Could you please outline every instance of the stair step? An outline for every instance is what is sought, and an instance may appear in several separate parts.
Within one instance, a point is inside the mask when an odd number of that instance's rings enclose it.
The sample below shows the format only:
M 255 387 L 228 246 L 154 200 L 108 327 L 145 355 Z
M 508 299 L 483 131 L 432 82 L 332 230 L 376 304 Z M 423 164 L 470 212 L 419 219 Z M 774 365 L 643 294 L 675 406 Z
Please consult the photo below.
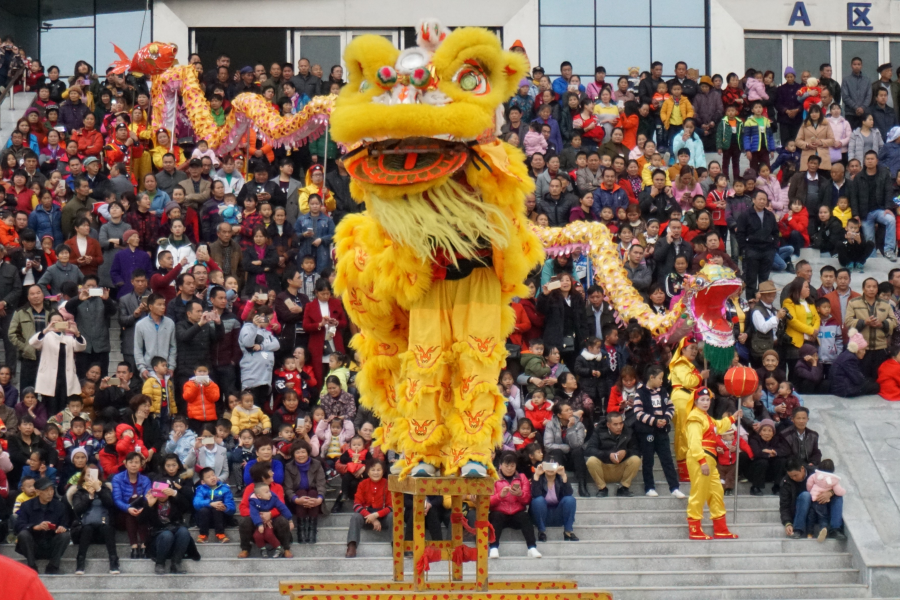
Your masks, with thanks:
M 796 585 L 853 584 L 859 573 L 854 569 L 814 570 L 790 570 L 768 571 L 750 569 L 700 573 L 646 571 L 616 572 L 612 579 L 619 586 L 665 586 L 674 590 L 681 586 L 696 586 L 699 582 L 709 586 L 741 585 L 750 586 L 764 578 L 768 585 Z M 297 573 L 289 569 L 285 562 L 281 571 L 263 574 L 231 573 L 209 573 L 200 568 L 185 576 L 174 576 L 177 587 L 183 589 L 204 590 L 213 586 L 220 589 L 264 588 L 275 579 L 297 578 Z M 532 569 L 506 571 L 492 568 L 492 575 L 528 573 L 529 578 L 547 578 L 576 579 L 582 587 L 600 588 L 611 582 L 610 574 L 599 574 L 594 570 L 578 571 L 562 568 L 554 569 L 535 559 L 526 562 Z M 140 574 L 98 575 L 91 576 L 91 584 L 97 589 L 140 589 L 154 585 L 157 576 L 152 573 L 153 565 L 148 560 L 145 572 Z M 45 584 L 50 592 L 68 589 L 77 583 L 81 575 L 59 575 L 45 579 Z M 385 569 L 369 569 L 356 572 L 341 572 L 341 578 L 348 580 L 369 580 L 383 578 Z M 334 579 L 334 574 L 319 573 L 303 577 L 309 581 L 326 581 Z M 444 570 L 438 579 L 446 578 Z
M 706 572 L 721 572 L 738 570 L 750 563 L 760 572 L 782 570 L 788 560 L 792 570 L 811 572 L 817 570 L 852 570 L 852 557 L 848 553 L 772 554 L 754 554 L 630 555 L 606 556 L 594 554 L 589 550 L 576 556 L 552 555 L 552 544 L 538 544 L 544 556 L 539 563 L 521 560 L 525 552 L 514 552 L 515 548 L 503 548 L 500 559 L 491 562 L 491 573 L 534 571 L 536 564 L 542 570 L 572 570 L 584 572 L 607 573 L 641 572 L 649 560 L 660 572 L 692 572 L 700 576 Z M 184 563 L 190 573 L 280 573 L 288 569 L 302 578 L 334 570 L 342 574 L 362 571 L 388 573 L 392 563 L 390 556 L 357 560 L 316 555 L 299 556 L 296 551 L 303 546 L 294 546 L 294 559 L 263 560 L 254 552 L 254 558 L 243 560 L 233 556 L 226 558 L 210 558 L 201 550 L 204 558 L 199 562 L 188 561 Z M 119 562 L 123 574 L 147 574 L 152 561 L 124 559 Z M 85 571 L 89 574 L 108 574 L 108 561 L 105 554 L 87 559 Z M 63 573 L 74 573 L 75 561 L 73 555 L 62 560 Z M 411 568 L 412 559 L 407 559 L 407 568 Z M 444 567 L 435 567 L 437 573 L 441 573 Z
M 697 541 L 688 541 L 685 537 L 673 539 L 659 539 L 607 540 L 600 544 L 573 543 L 553 540 L 539 543 L 539 549 L 547 556 L 566 556 L 578 558 L 588 552 L 593 556 L 615 556 L 652 555 L 677 556 L 687 552 L 694 554 L 777 556 L 785 555 L 785 559 L 789 560 L 797 553 L 821 552 L 844 553 L 847 543 L 829 539 L 820 545 L 813 540 L 768 539 L 764 538 L 752 539 Z M 318 557 L 343 558 L 346 548 L 345 538 L 339 541 L 321 542 L 314 545 L 306 544 L 292 544 L 292 550 L 296 557 Z M 213 543 L 200 546 L 202 558 L 235 559 L 240 550 L 236 536 L 233 542 L 225 544 Z M 358 555 L 362 558 L 382 558 L 391 556 L 391 546 L 385 542 L 371 542 L 364 538 L 358 549 Z M 513 541 L 505 535 L 499 549 L 503 559 L 526 556 L 526 548 L 521 539 Z M 93 543 L 88 550 L 88 558 L 103 559 L 107 557 L 105 547 Z M 0 554 L 15 559 L 21 559 L 12 545 L 0 545 Z M 127 562 L 131 547 L 126 543 L 118 543 L 117 554 Z M 66 550 L 65 557 L 74 558 L 77 550 L 74 546 Z M 259 558 L 258 551 L 254 550 L 252 556 Z

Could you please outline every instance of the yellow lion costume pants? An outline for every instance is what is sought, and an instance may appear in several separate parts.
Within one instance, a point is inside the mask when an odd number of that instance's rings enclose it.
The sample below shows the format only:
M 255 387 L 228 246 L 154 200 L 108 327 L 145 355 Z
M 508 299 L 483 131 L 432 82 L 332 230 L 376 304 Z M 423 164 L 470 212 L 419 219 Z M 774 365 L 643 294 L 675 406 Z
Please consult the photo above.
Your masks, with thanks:
M 402 355 L 398 407 L 401 418 L 394 430 L 397 434 L 395 447 L 409 458 L 422 460 L 437 467 L 443 466 L 446 474 L 451 474 L 470 460 L 489 465 L 491 457 L 483 452 L 501 434 L 505 402 L 497 387 L 496 375 L 505 360 L 506 352 L 501 327 L 500 282 L 491 268 L 478 268 L 465 278 L 452 281 L 435 281 L 426 295 L 411 307 L 409 315 L 409 350 Z M 445 439 L 451 439 L 451 455 L 447 455 Z

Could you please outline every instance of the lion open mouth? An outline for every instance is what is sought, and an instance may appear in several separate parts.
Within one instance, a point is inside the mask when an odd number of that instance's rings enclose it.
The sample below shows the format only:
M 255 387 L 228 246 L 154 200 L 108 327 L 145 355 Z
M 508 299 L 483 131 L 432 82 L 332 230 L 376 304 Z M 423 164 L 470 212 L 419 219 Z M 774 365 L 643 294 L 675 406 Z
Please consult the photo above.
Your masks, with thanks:
M 366 182 L 387 185 L 407 185 L 431 181 L 452 174 L 462 168 L 466 163 L 470 154 L 469 145 L 464 142 L 425 137 L 415 137 L 402 139 L 390 139 L 366 142 L 353 158 L 348 166 L 351 176 Z
M 706 287 L 698 291 L 693 301 L 697 324 L 703 330 L 710 330 L 725 336 L 732 336 L 732 325 L 726 319 L 723 307 L 727 304 L 728 299 L 741 291 L 741 284 L 734 280 L 723 280 L 719 282 L 712 282 Z

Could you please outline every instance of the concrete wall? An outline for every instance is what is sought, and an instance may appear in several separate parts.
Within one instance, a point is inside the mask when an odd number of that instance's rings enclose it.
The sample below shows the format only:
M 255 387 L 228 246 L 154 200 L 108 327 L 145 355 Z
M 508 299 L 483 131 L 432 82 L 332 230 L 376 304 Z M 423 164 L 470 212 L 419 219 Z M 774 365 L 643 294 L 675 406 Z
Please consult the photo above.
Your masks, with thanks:
M 421 18 L 433 16 L 448 26 L 478 25 L 504 28 L 504 39 L 510 43 L 519 37 L 533 57 L 538 55 L 538 0 L 507 0 L 488 2 L 473 0 L 417 0 L 414 4 L 407 0 L 305 0 L 289 2 L 284 0 L 255 0 L 250 11 L 243 0 L 156 0 L 153 5 L 153 39 L 179 44 L 179 61 L 186 62 L 189 51 L 188 28 L 193 27 L 274 27 L 336 29 L 414 27 Z
M 711 71 L 710 75 L 718 73 L 724 77 L 727 73 L 732 72 L 743 74 L 745 61 L 744 30 L 734 17 L 723 5 L 723 0 L 710 0 L 710 51 Z

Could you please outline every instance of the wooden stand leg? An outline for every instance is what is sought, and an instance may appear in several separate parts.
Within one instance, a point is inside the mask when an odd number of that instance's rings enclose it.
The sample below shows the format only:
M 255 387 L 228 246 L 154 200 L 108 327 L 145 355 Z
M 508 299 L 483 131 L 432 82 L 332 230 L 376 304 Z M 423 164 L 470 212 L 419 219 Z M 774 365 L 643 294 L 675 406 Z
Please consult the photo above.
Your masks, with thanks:
M 487 527 L 477 527 L 477 546 L 478 550 L 477 555 L 476 581 L 479 587 L 483 591 L 488 591 L 488 561 L 489 531 Z M 490 497 L 485 495 L 480 495 L 476 498 L 478 507 L 476 515 L 476 520 L 483 523 L 488 523 Z
M 393 581 L 401 583 L 404 579 L 404 519 L 405 515 L 404 498 L 402 492 L 392 492 L 392 498 L 394 518 L 393 522 L 392 543 L 393 575 Z
M 416 590 L 425 590 L 426 575 L 424 571 L 420 573 L 416 568 L 425 551 L 425 506 L 426 496 L 422 495 L 417 495 L 413 497 L 414 503 L 413 542 L 413 570 L 415 574 L 415 580 Z
M 463 531 L 462 523 L 455 522 L 455 519 L 462 518 L 462 511 L 463 497 L 460 495 L 454 495 L 452 498 L 452 506 L 451 531 L 452 541 L 451 548 L 448 552 L 452 553 L 452 549 L 463 544 Z M 462 581 L 463 575 L 462 565 L 451 561 L 452 569 L 452 581 Z

